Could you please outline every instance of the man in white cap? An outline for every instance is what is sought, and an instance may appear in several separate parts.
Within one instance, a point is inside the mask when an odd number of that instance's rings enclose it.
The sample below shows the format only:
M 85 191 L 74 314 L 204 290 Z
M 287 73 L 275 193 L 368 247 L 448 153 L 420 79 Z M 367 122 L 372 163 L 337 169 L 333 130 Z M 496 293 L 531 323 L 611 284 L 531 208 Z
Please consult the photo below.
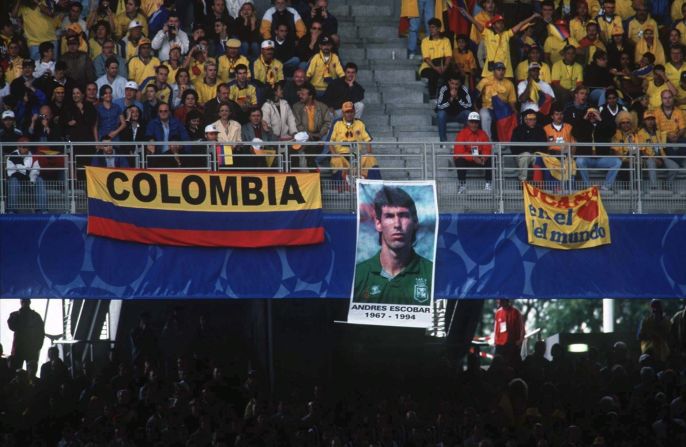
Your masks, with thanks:
M 189 40 L 188 36 L 184 31 L 180 29 L 180 21 L 177 13 L 172 12 L 162 30 L 158 31 L 154 38 L 152 40 L 152 48 L 158 52 L 158 55 L 161 60 L 168 60 L 169 56 L 169 51 L 173 43 L 180 44 L 181 52 L 184 56 L 189 50 Z
M 216 126 L 215 124 L 210 124 L 206 126 L 205 127 L 205 140 L 208 141 L 217 141 L 219 131 Z
M 488 191 L 492 190 L 491 184 L 492 174 L 492 159 L 491 161 L 492 148 L 491 144 L 478 144 L 481 143 L 489 143 L 489 139 L 487 134 L 480 127 L 481 118 L 479 112 L 471 112 L 468 117 L 467 124 L 456 136 L 454 148 L 454 162 L 457 169 L 458 182 L 459 182 L 458 194 L 464 193 L 466 189 L 466 180 L 467 168 L 484 172 L 485 184 L 484 190 Z
M 540 108 L 539 104 L 541 104 L 543 95 L 549 95 L 551 104 L 555 97 L 552 87 L 546 82 L 540 79 L 541 65 L 537 62 L 531 62 L 529 66 L 527 79 L 520 81 L 517 87 L 517 91 L 518 99 L 521 105 L 520 111 L 531 110 L 539 112 Z
M 251 66 L 249 60 L 244 56 L 240 54 L 241 41 L 234 38 L 227 41 L 226 46 L 225 54 L 218 58 L 218 66 L 219 78 L 222 83 L 227 83 L 235 79 L 235 68 L 239 65 L 244 65 L 247 67 Z M 248 79 L 252 76 L 248 68 Z
M 142 33 L 147 36 L 149 33 L 146 16 L 140 11 L 140 0 L 128 0 L 124 2 L 124 10 L 117 14 L 114 19 L 115 24 L 113 32 L 117 38 L 122 38 L 126 35 L 129 26 L 131 22 L 136 21 L 142 25 Z
M 128 25 L 128 34 L 119 41 L 119 53 L 125 58 L 127 62 L 132 58 L 138 54 L 138 47 L 142 38 L 144 38 L 143 31 L 143 24 L 137 20 L 132 20 Z
M 105 61 L 105 66 L 106 70 L 105 74 L 100 77 L 96 80 L 96 85 L 98 86 L 98 90 L 105 85 L 111 85 L 113 98 L 115 100 L 124 97 L 125 91 L 125 87 L 127 83 L 127 79 L 119 75 L 119 63 L 118 58 L 112 57 Z
M 139 108 L 142 113 L 143 109 L 143 104 L 137 100 L 137 95 L 139 87 L 135 81 L 127 81 L 125 84 L 124 93 L 124 97 L 114 100 L 113 103 L 119 106 L 122 110 L 126 110 L 129 106 L 133 105 Z
M 261 55 L 254 63 L 253 67 L 254 75 L 254 79 L 268 86 L 272 87 L 278 82 L 284 79 L 283 64 L 278 60 L 274 58 L 274 42 L 270 40 L 264 40 L 261 45 Z
M 24 135 L 22 131 L 16 127 L 15 116 L 14 112 L 11 110 L 6 110 L 1 114 L 2 123 L 0 127 L 0 142 L 5 143 L 12 143 L 17 141 L 20 136 Z M 10 148 L 5 149 L 3 146 L 3 154 Z

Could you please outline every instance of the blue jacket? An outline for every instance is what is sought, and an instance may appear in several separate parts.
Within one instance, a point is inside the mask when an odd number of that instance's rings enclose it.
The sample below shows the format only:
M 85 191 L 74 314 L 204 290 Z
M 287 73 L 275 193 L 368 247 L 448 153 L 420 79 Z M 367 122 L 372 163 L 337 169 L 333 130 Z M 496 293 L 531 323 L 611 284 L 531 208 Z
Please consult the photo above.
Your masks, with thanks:
M 159 118 L 154 118 L 148 123 L 146 131 L 146 138 L 152 140 L 160 142 L 167 141 L 189 141 L 190 139 L 186 129 L 180 121 L 173 117 L 169 117 L 169 136 L 168 140 L 165 140 L 163 127 Z M 156 153 L 162 153 L 162 146 L 156 146 Z M 183 151 L 187 153 L 188 149 L 185 145 Z
M 91 166 L 98 167 L 107 167 L 107 164 L 105 158 L 101 153 L 92 157 Z M 114 158 L 114 168 L 128 168 L 129 164 L 127 158 L 128 157 L 123 157 L 119 156 Z M 114 155 L 119 155 L 115 151 Z

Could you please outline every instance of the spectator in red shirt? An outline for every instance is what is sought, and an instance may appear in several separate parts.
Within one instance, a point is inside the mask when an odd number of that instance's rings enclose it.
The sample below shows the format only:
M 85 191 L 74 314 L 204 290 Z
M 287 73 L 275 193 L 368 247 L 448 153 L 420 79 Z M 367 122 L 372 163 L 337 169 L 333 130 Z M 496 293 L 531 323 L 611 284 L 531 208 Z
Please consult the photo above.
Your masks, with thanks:
M 495 314 L 495 326 L 494 331 L 495 353 L 502 356 L 509 364 L 517 364 L 520 360 L 521 346 L 524 339 L 525 329 L 523 319 L 519 310 L 513 306 L 509 299 L 500 299 L 498 302 L 498 308 Z
M 457 134 L 454 147 L 454 161 L 457 172 L 459 184 L 458 194 L 464 193 L 466 189 L 465 183 L 466 179 L 467 169 L 476 169 L 483 170 L 485 179 L 485 191 L 492 191 L 491 183 L 492 175 L 491 162 L 492 146 L 489 144 L 475 144 L 489 141 L 488 135 L 480 128 L 480 116 L 478 112 L 472 112 L 468 115 L 467 126 Z

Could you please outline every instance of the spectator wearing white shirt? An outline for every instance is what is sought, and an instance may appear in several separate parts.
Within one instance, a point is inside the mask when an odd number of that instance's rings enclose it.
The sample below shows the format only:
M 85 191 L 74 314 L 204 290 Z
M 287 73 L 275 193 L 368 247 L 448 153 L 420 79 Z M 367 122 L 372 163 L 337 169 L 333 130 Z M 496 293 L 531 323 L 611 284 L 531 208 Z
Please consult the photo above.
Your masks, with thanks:
M 189 47 L 189 40 L 188 36 L 184 31 L 180 29 L 180 22 L 179 18 L 175 13 L 171 13 L 167 21 L 162 30 L 158 31 L 151 43 L 152 48 L 158 52 L 158 56 L 160 60 L 169 60 L 169 54 L 172 44 L 179 45 L 182 55 L 188 53 Z
M 44 75 L 51 76 L 54 74 L 55 69 L 54 50 L 54 46 L 53 42 L 44 42 L 39 45 L 39 49 L 40 59 L 36 62 L 36 66 L 33 73 L 34 78 L 39 78 Z
M 528 79 L 520 81 L 517 87 L 517 94 L 521 107 L 520 111 L 531 110 L 538 112 L 540 111 L 539 102 L 538 101 L 542 94 L 546 94 L 550 96 L 551 100 L 555 98 L 555 95 L 551 86 L 547 82 L 540 80 L 540 64 L 536 62 L 529 63 L 528 75 Z
M 45 184 L 43 180 L 40 176 L 40 165 L 37 160 L 33 157 L 29 148 L 21 143 L 30 141 L 30 137 L 21 136 L 18 140 L 16 149 L 8 156 L 6 167 L 9 188 L 8 195 L 8 212 L 16 212 L 19 207 L 19 197 L 25 197 L 33 191 L 35 194 L 35 208 L 40 212 L 47 212 Z
M 105 63 L 106 70 L 105 74 L 97 79 L 96 83 L 98 90 L 105 85 L 109 85 L 112 89 L 113 100 L 125 97 L 125 91 L 127 79 L 119 75 L 119 63 L 118 59 L 114 57 L 110 57 Z
M 242 6 L 246 3 L 253 3 L 253 0 L 225 0 L 226 8 L 228 13 L 232 18 L 236 19 Z

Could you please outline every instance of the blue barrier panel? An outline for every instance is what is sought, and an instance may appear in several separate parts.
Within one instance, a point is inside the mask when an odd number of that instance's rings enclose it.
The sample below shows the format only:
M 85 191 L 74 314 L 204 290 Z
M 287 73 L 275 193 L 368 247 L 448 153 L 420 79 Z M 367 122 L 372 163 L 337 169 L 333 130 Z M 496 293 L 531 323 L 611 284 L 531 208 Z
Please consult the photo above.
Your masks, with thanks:
M 249 249 L 203 248 L 151 246 L 86 236 L 86 217 L 81 215 L 0 215 L 0 296 L 6 298 L 175 299 L 194 298 L 348 298 L 352 281 L 355 233 L 355 216 L 351 214 L 325 214 L 326 243 L 315 246 Z M 681 298 L 686 296 L 686 215 L 610 215 L 612 245 L 582 250 L 560 251 L 531 246 L 527 242 L 522 214 L 441 214 L 438 242 L 435 297 L 440 298 Z

